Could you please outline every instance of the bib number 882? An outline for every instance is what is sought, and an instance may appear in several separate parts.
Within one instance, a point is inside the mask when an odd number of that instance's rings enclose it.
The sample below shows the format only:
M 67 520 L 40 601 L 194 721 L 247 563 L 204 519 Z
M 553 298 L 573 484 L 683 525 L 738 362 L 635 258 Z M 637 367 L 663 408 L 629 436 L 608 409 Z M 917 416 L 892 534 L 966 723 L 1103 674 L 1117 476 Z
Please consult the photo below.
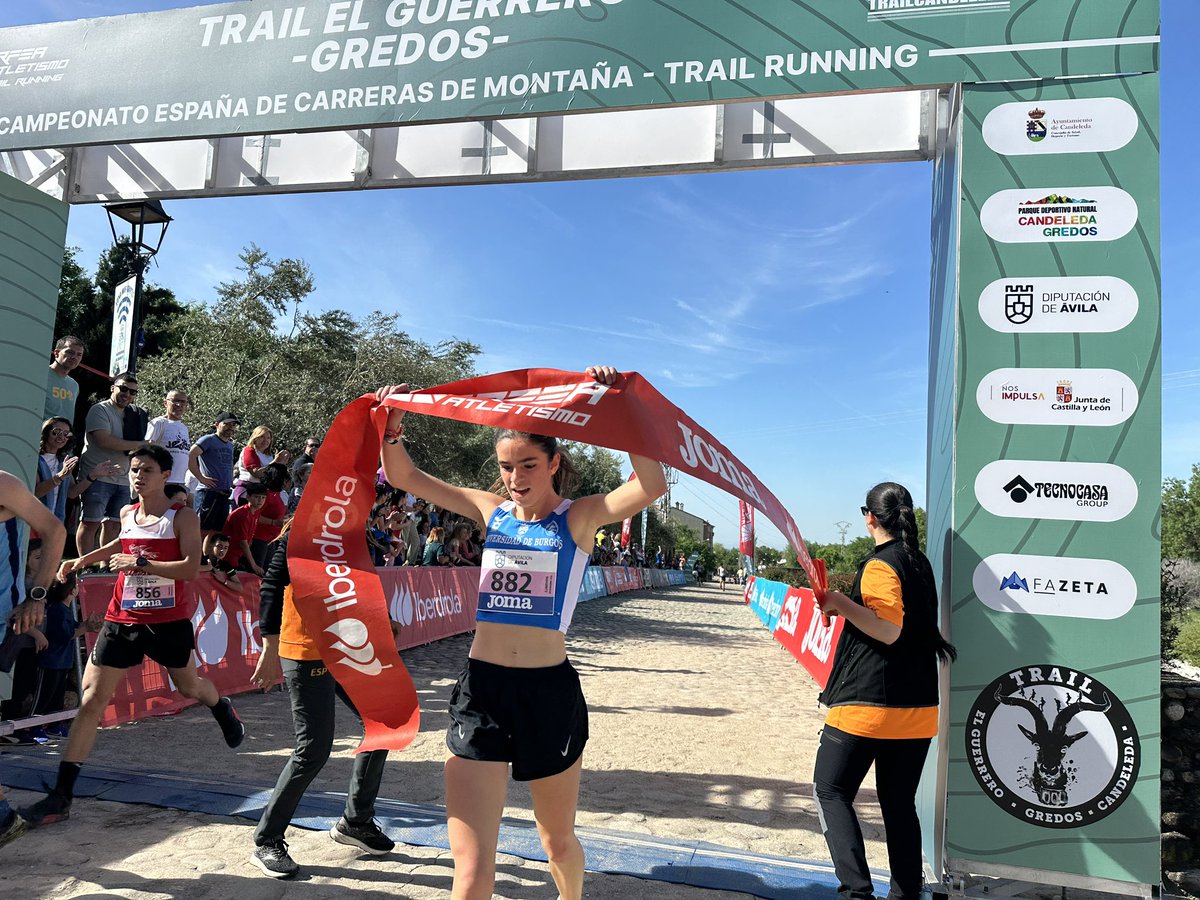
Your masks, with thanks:
M 530 587 L 533 577 L 528 573 L 494 571 L 491 576 L 490 585 L 492 592 L 501 592 L 527 594 L 531 593 Z

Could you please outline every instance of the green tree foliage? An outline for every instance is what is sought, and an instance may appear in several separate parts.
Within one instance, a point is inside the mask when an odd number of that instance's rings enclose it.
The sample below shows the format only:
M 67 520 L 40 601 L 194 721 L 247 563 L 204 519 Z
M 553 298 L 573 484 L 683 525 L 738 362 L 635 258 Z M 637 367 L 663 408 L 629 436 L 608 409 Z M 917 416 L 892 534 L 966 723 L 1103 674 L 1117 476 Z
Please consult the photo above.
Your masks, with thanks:
M 253 427 L 262 423 L 273 430 L 276 448 L 298 448 L 307 435 L 324 435 L 337 412 L 349 401 L 384 384 L 405 382 L 424 387 L 474 376 L 478 347 L 465 341 L 448 341 L 432 346 L 416 340 L 398 327 L 398 315 L 375 312 L 360 320 L 339 309 L 313 315 L 302 308 L 314 285 L 311 273 L 303 260 L 273 260 L 253 245 L 241 254 L 243 278 L 219 285 L 215 304 L 190 306 L 170 324 L 171 349 L 138 367 L 144 398 L 162 397 L 169 388 L 182 388 L 192 397 L 193 408 L 186 417 L 195 438 L 209 429 L 217 411 L 230 409 L 244 421 L 239 437 L 244 441 Z M 497 476 L 490 429 L 430 416 L 414 415 L 406 418 L 405 443 L 418 466 L 452 483 L 488 488 Z
M 1192 614 L 1192 601 L 1183 578 L 1178 570 L 1180 563 L 1177 559 L 1162 559 L 1160 571 L 1161 580 L 1160 609 L 1161 652 L 1164 659 L 1176 658 L 1184 648 L 1178 646 L 1177 642 L 1181 635 L 1181 630 Z M 1189 653 L 1194 649 L 1191 645 L 1195 638 L 1189 630 L 1187 649 Z
M 55 325 L 55 338 L 74 333 L 86 344 L 85 363 L 107 373 L 111 349 L 113 306 L 116 286 L 128 276 L 127 243 L 123 241 L 103 251 L 99 258 L 95 278 L 90 277 L 78 261 L 79 248 L 68 248 L 64 255 Z M 171 290 L 145 281 L 142 293 L 142 322 L 146 343 L 139 353 L 139 362 L 159 355 L 170 346 L 173 334 L 172 325 L 185 310 Z
M 1164 558 L 1200 561 L 1200 464 L 1194 464 L 1189 481 L 1176 478 L 1165 479 L 1163 487 L 1161 520 L 1162 554 Z

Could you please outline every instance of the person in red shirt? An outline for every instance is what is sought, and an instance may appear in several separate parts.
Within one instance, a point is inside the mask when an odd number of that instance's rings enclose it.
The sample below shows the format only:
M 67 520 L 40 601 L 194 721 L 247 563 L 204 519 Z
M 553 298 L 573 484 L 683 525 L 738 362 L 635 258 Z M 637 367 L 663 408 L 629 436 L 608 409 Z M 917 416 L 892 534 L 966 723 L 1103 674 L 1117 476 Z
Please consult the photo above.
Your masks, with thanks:
M 192 653 L 195 645 L 189 581 L 196 576 L 201 558 L 200 525 L 196 512 L 166 496 L 165 490 L 172 463 L 170 452 L 156 445 L 145 445 L 131 452 L 130 483 L 139 501 L 121 509 L 119 537 L 78 558 L 63 560 L 57 575 L 60 581 L 94 563 L 105 561 L 118 578 L 105 617 L 105 623 L 90 656 L 83 678 L 81 707 L 71 726 L 53 790 L 45 797 L 20 812 L 31 828 L 68 819 L 76 779 L 94 744 L 101 716 L 128 670 L 140 666 L 146 656 L 164 667 L 181 695 L 207 705 L 220 726 L 227 746 L 235 749 L 243 740 L 246 732 L 228 697 L 221 697 L 213 683 L 199 676 Z
M 224 532 L 230 539 L 230 548 L 225 560 L 231 565 L 262 577 L 264 571 L 254 560 L 251 544 L 259 524 L 261 510 L 266 500 L 268 491 L 263 484 L 253 482 L 245 485 L 246 503 L 234 509 L 230 514 L 224 526 Z
M 286 466 L 279 463 L 273 463 L 264 468 L 259 481 L 267 490 L 266 498 L 259 513 L 258 525 L 251 539 L 250 546 L 255 564 L 264 571 L 268 568 L 272 550 L 271 545 L 279 536 L 283 525 L 289 516 L 286 504 L 281 493 L 290 479 L 290 475 Z

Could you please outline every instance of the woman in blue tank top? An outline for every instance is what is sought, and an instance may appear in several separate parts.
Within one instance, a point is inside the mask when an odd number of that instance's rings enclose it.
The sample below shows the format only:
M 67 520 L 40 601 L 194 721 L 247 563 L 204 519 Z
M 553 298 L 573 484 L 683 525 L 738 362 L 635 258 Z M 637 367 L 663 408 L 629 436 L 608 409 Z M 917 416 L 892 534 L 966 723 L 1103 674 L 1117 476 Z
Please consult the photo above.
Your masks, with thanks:
M 587 711 L 577 675 L 566 656 L 565 640 L 596 528 L 633 516 L 667 491 L 662 465 L 650 458 L 629 455 L 637 478 L 608 493 L 571 500 L 564 497 L 578 477 L 554 438 L 513 431 L 498 431 L 495 446 L 501 481 L 507 496 L 449 485 L 416 468 L 402 444 L 403 411 L 391 409 L 382 454 L 387 481 L 437 505 L 472 518 L 485 527 L 476 633 L 466 666 L 452 693 L 447 744 L 452 754 L 445 764 L 446 804 L 454 871 L 453 900 L 492 898 L 498 833 L 506 799 L 509 764 L 515 780 L 529 781 L 538 829 L 562 900 L 578 900 L 582 895 L 584 853 L 574 831 L 584 743 L 587 739 Z M 590 367 L 585 374 L 599 382 L 613 384 L 618 376 L 612 367 Z M 407 385 L 380 389 L 379 398 L 408 390 Z

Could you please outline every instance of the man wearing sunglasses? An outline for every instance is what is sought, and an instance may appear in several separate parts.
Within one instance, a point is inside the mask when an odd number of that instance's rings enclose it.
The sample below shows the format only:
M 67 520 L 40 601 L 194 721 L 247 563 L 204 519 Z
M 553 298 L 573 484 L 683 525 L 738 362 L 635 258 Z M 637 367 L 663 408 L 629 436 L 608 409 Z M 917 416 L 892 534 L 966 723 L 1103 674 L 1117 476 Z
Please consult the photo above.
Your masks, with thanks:
M 121 510 L 130 500 L 127 452 L 142 446 L 144 441 L 125 439 L 125 412 L 136 399 L 138 392 L 136 376 L 128 371 L 115 376 L 110 392 L 110 399 L 93 405 L 87 414 L 85 443 L 79 466 L 81 477 L 89 485 L 82 496 L 83 510 L 77 533 L 77 545 L 80 555 L 86 554 L 99 545 L 107 544 L 115 538 L 118 530 Z M 94 471 L 105 461 L 118 467 L 114 474 L 93 476 Z

